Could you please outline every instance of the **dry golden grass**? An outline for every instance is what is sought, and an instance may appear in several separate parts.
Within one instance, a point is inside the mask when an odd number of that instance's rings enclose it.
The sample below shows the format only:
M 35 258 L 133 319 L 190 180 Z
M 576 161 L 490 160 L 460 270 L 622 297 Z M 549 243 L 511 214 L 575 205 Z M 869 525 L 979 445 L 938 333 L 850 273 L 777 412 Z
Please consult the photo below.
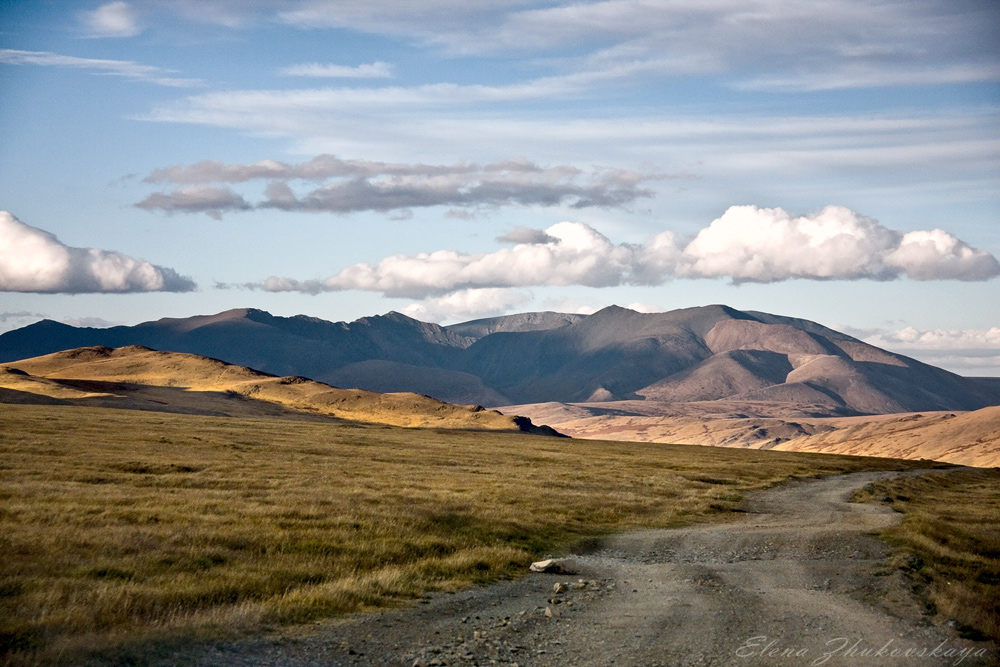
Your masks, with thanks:
M 572 440 L 503 433 L 405 429 L 381 426 L 267 419 L 225 418 L 62 406 L 4 405 L 0 411 L 0 660 L 10 665 L 53 665 L 100 655 L 137 661 L 157 642 L 232 634 L 398 603 L 421 595 L 517 575 L 533 558 L 562 549 L 582 537 L 642 526 L 666 526 L 713 516 L 739 506 L 742 492 L 771 485 L 793 476 L 908 466 L 905 462 L 819 455 Z
M 268 416 L 299 417 L 328 417 L 409 427 L 464 428 L 519 431 L 523 429 L 517 418 L 471 406 L 452 405 L 414 393 L 378 393 L 354 389 L 337 388 L 300 377 L 276 377 L 259 371 L 192 354 L 157 351 L 137 346 L 110 348 L 97 346 L 64 351 L 0 366 L 0 399 L 9 403 L 61 402 L 76 405 L 243 417 Z
M 858 500 L 886 502 L 905 514 L 901 524 L 886 535 L 897 548 L 892 565 L 903 569 L 914 582 L 915 591 L 924 599 L 930 613 L 936 613 L 957 622 L 963 635 L 976 639 L 988 638 L 1000 641 L 1000 468 L 979 470 L 959 470 L 880 482 L 858 494 Z

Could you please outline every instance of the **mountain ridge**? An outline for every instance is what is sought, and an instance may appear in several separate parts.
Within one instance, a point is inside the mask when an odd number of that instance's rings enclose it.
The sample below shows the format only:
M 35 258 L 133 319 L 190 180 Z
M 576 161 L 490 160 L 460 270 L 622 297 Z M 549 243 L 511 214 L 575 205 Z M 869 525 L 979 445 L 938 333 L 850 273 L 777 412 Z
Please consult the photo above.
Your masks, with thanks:
M 154 349 L 197 354 L 283 376 L 297 375 L 334 385 L 348 384 L 375 391 L 411 391 L 456 404 L 510 405 L 555 402 L 569 404 L 601 403 L 610 408 L 646 401 L 645 410 L 680 402 L 717 403 L 721 412 L 731 412 L 738 403 L 759 417 L 771 409 L 784 413 L 796 405 L 804 415 L 829 416 L 939 410 L 973 410 L 1000 403 L 1000 382 L 963 377 L 872 345 L 808 320 L 715 304 L 656 313 L 641 313 L 614 305 L 587 316 L 550 312 L 522 313 L 443 326 L 420 321 L 397 312 L 360 318 L 352 322 L 334 322 L 303 315 L 283 318 L 255 308 L 232 309 L 211 315 L 172 318 L 104 329 L 76 327 L 46 320 L 0 335 L 0 363 L 76 347 L 141 345 Z

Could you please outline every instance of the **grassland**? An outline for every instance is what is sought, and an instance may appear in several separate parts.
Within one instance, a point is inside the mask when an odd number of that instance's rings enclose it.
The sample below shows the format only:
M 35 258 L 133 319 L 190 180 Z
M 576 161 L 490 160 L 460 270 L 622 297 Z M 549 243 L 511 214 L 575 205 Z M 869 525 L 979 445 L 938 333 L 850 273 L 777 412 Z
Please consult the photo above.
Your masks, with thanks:
M 118 661 L 138 660 L 155 646 L 184 639 L 227 636 L 344 613 L 399 604 L 425 594 L 515 576 L 540 554 L 555 553 L 583 537 L 642 526 L 666 526 L 716 517 L 740 506 L 743 493 L 793 477 L 918 465 L 901 461 L 656 444 L 585 441 L 501 433 L 431 430 L 271 419 L 226 418 L 63 406 L 1 405 L 0 418 L 0 664 L 52 665 L 110 654 Z
M 904 514 L 902 522 L 885 536 L 896 548 L 891 564 L 909 574 L 916 592 L 924 599 L 929 614 L 938 614 L 957 623 L 961 633 L 970 638 L 1000 640 L 1000 468 L 959 470 L 880 482 L 858 494 L 856 499 L 887 503 Z

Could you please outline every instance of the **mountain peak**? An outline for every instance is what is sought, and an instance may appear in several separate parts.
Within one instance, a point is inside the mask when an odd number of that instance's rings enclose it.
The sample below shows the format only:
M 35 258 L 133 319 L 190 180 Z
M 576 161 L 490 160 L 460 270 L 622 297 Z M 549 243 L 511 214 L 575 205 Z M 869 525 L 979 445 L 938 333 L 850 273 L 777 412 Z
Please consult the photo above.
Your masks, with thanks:
M 639 311 L 619 306 L 615 304 L 612 304 L 595 312 L 590 316 L 607 316 L 639 314 Z

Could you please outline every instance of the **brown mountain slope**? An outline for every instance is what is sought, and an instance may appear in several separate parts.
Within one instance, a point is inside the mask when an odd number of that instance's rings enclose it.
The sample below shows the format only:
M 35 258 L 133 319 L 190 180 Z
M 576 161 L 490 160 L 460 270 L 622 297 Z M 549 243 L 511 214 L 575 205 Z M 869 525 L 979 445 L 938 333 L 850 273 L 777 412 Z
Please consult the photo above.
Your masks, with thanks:
M 840 428 L 779 443 L 772 448 L 777 450 L 819 452 L 915 459 L 923 458 L 970 466 L 989 467 L 1000 466 L 1000 405 L 965 413 L 939 413 L 900 415 L 882 419 L 816 420 L 829 425 L 844 424 Z
M 625 413 L 619 410 L 601 410 L 595 405 L 546 403 L 505 408 L 544 421 L 562 433 L 577 438 L 784 450 L 885 457 L 907 459 L 930 459 L 962 465 L 985 467 L 1000 466 L 1000 405 L 969 412 L 936 412 L 829 418 L 814 418 L 799 416 L 747 416 L 732 412 L 728 414 L 698 413 L 694 408 L 712 404 L 700 403 L 674 404 L 680 409 L 668 415 Z
M 658 313 L 641 313 L 614 305 L 587 316 L 552 313 L 526 313 L 442 327 L 395 313 L 348 322 L 330 322 L 306 316 L 278 317 L 257 309 L 239 309 L 213 315 L 148 322 L 128 327 L 78 328 L 46 320 L 0 335 L 0 363 L 81 347 L 140 345 L 156 349 L 197 354 L 283 376 L 297 375 L 339 386 L 354 386 L 371 391 L 413 392 L 460 404 L 500 405 L 553 402 L 651 403 L 722 402 L 713 410 L 782 418 L 792 409 L 804 416 L 819 417 L 943 410 L 968 411 L 1000 403 L 1000 385 L 981 379 L 963 377 L 872 346 L 811 321 L 712 305 Z M 769 403 L 770 414 L 759 413 Z
M 525 419 L 474 406 L 453 405 L 414 393 L 381 394 L 355 389 L 341 389 L 295 376 L 279 377 L 197 355 L 155 351 L 139 346 L 112 348 L 100 346 L 74 349 L 2 365 L 0 371 L 0 402 L 43 402 L 175 412 L 237 416 L 266 416 L 334 418 L 410 427 L 426 427 L 515 431 L 540 430 Z

